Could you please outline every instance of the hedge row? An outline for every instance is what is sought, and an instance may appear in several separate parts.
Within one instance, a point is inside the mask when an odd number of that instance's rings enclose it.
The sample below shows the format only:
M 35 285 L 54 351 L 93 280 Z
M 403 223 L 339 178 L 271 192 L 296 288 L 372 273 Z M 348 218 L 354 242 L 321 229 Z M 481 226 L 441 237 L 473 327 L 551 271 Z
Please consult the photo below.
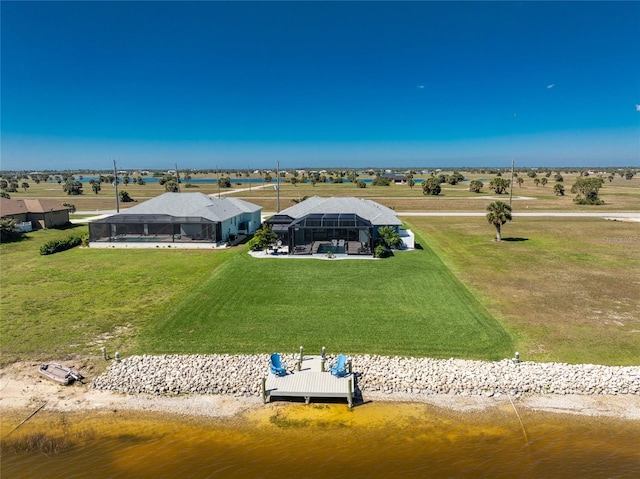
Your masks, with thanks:
M 81 244 L 82 244 L 82 236 L 75 235 L 71 235 L 63 239 L 56 240 L 52 240 L 44 244 L 40 248 L 40 255 L 47 255 L 52 254 L 70 249 Z

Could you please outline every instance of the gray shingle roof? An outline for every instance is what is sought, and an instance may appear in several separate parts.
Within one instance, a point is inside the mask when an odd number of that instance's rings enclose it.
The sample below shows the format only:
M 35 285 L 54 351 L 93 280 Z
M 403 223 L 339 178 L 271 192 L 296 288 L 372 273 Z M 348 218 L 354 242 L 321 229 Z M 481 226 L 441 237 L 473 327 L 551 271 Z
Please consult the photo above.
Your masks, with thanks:
M 397 217 L 396 213 L 391 209 L 380 204 L 370 200 L 352 197 L 342 197 L 322 198 L 318 196 L 314 196 L 280 212 L 279 215 L 287 215 L 296 219 L 301 218 L 312 213 L 354 213 L 361 217 L 370 221 L 374 226 L 389 225 L 401 225 L 402 223 Z
M 199 216 L 213 221 L 220 222 L 247 212 L 261 211 L 261 207 L 237 198 L 223 198 L 219 199 L 202 193 L 165 193 L 126 210 L 121 213 L 141 215 L 150 214 L 164 214 L 174 216 Z

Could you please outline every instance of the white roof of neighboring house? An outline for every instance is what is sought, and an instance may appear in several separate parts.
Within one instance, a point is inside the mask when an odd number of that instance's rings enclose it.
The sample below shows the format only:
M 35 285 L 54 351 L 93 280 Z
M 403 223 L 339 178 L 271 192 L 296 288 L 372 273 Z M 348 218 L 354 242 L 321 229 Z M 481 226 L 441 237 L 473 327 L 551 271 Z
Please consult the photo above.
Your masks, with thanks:
M 235 198 L 223 198 L 219 199 L 202 193 L 166 193 L 120 212 L 120 214 L 133 214 L 137 215 L 154 214 L 162 214 L 181 217 L 202 217 L 217 222 L 221 222 L 244 213 L 259 212 L 262 208 L 246 201 Z
M 342 197 L 322 198 L 318 196 L 314 196 L 280 212 L 279 215 L 286 215 L 296 219 L 301 218 L 309 214 L 316 213 L 353 213 L 363 218 L 368 220 L 374 225 L 400 225 L 403 223 L 398 219 L 395 211 L 385 206 L 370 200 L 352 197 Z

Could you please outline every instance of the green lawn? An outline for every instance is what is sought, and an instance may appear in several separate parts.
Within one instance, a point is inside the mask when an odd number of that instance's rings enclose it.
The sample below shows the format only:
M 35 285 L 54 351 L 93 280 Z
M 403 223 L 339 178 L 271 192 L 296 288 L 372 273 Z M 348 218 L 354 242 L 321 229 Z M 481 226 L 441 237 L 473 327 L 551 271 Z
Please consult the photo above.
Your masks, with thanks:
M 255 259 L 244 253 L 234 255 L 205 281 L 184 297 L 168 315 L 157 319 L 141 332 L 141 352 L 188 353 L 204 352 L 245 353 L 279 351 L 295 351 L 300 345 L 317 352 L 324 344 L 331 352 L 368 353 L 400 355 L 497 359 L 513 353 L 511 338 L 500 325 L 429 249 L 397 253 L 395 257 L 383 260 L 363 260 Z
M 502 327 L 429 249 L 400 253 L 386 260 L 321 261 L 305 259 L 254 259 L 242 247 L 224 251 L 77 249 L 49 256 L 39 256 L 38 246 L 50 238 L 68 235 L 70 231 L 49 230 L 31 233 L 24 242 L 2 245 L 1 333 L 3 360 L 97 354 L 101 345 L 123 353 L 261 353 L 297 350 L 300 345 L 317 352 L 323 344 L 332 352 L 498 359 L 513 354 L 512 340 Z
M 86 226 L 29 233 L 24 241 L 0 245 L 0 332 L 1 362 L 77 356 L 97 357 L 103 344 L 110 353 L 258 353 L 296 351 L 301 344 L 310 352 L 326 346 L 330 352 L 492 359 L 510 357 L 516 349 L 527 360 L 624 365 L 637 364 L 640 353 L 640 294 L 640 231 L 636 223 L 587 218 L 517 218 L 503 227 L 503 243 L 492 241 L 495 231 L 485 218 L 413 217 L 405 219 L 423 248 L 382 260 L 321 261 L 306 259 L 254 259 L 241 247 L 217 251 L 174 250 L 76 249 L 48 256 L 38 255 L 39 246 L 46 241 L 86 230 Z

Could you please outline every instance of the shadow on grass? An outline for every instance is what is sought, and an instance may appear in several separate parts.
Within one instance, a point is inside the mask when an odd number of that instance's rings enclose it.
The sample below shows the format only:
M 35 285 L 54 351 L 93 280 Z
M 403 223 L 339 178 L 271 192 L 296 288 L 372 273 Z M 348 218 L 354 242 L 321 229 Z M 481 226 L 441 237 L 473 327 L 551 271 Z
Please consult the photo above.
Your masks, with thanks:
M 17 242 L 27 241 L 32 239 L 31 237 L 26 235 L 27 234 L 16 234 L 8 237 L 2 237 L 0 241 L 0 244 L 19 243 Z
M 502 238 L 502 241 L 513 242 L 517 242 L 528 241 L 528 238 L 512 237 L 508 237 L 510 238 Z
M 421 244 L 417 243 L 415 243 L 414 248 L 417 250 L 424 250 L 423 246 Z
M 83 224 L 65 223 L 67 224 L 57 226 L 50 229 L 63 230 L 72 230 L 74 229 L 86 227 L 86 226 L 87 225 Z

